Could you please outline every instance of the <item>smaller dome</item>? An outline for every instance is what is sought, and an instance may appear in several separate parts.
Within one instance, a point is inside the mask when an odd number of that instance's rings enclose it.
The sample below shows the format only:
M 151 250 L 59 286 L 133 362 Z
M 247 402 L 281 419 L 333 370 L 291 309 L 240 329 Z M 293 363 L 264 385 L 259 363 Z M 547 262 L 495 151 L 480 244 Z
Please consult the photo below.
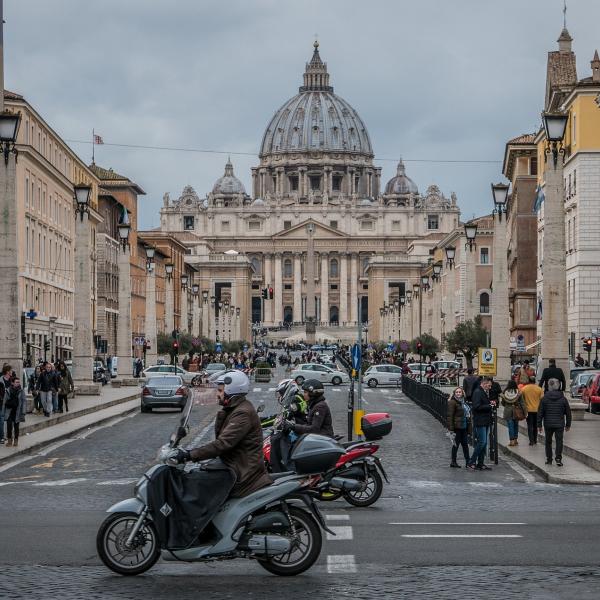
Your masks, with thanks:
M 223 176 L 217 180 L 213 187 L 213 194 L 227 195 L 242 194 L 246 193 L 244 186 L 240 180 L 234 175 L 233 166 L 229 158 L 225 167 L 225 171 Z
M 397 175 L 388 182 L 385 189 L 385 194 L 401 195 L 408 194 L 418 194 L 418 189 L 416 184 L 407 176 L 404 164 L 402 160 L 399 161 L 397 169 Z
M 257 207 L 261 207 L 265 206 L 265 202 L 261 198 L 257 198 L 252 202 L 251 206 Z
M 372 202 L 369 198 L 365 198 L 360 201 L 359 206 L 368 206 L 368 207 L 372 206 L 373 203 Z

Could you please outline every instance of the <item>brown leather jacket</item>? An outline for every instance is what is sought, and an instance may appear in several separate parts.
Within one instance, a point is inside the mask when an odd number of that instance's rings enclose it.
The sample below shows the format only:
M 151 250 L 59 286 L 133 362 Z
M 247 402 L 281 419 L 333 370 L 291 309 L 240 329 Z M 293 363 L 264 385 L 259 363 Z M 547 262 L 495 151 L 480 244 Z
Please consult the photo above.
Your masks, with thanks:
M 270 485 L 272 482 L 266 471 L 263 455 L 263 440 L 260 420 L 254 407 L 243 395 L 232 399 L 231 404 L 218 412 L 215 421 L 215 441 L 190 451 L 191 460 L 197 461 L 218 457 L 236 473 L 237 480 L 231 494 L 232 497 L 243 497 L 263 487 Z

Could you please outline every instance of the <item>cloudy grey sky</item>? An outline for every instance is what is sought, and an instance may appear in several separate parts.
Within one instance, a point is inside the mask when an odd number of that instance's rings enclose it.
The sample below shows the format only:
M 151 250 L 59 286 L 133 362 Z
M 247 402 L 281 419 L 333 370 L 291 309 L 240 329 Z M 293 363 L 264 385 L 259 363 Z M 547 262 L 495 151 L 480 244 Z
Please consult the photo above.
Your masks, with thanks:
M 537 128 L 544 95 L 546 52 L 554 49 L 562 26 L 562 0 L 208 0 L 5 0 L 5 86 L 24 95 L 65 140 L 90 140 L 93 127 L 107 144 L 96 148 L 96 163 L 127 175 L 142 186 L 148 195 L 140 200 L 140 227 L 157 226 L 163 192 L 178 195 L 185 184 L 191 184 L 202 197 L 222 173 L 227 154 L 217 154 L 121 148 L 107 143 L 203 149 L 231 152 L 235 170 L 249 191 L 251 171 L 265 127 L 275 110 L 297 90 L 317 32 L 335 91 L 353 105 L 365 121 L 385 180 L 394 175 L 397 156 L 404 156 L 409 174 L 423 191 L 434 182 L 448 195 L 455 190 L 465 218 L 488 212 L 491 204 L 490 181 L 499 179 L 505 140 Z M 579 78 L 591 74 L 589 62 L 600 43 L 600 2 L 596 0 L 569 0 L 567 19 L 577 57 Z M 91 161 L 91 144 L 71 143 L 83 160 Z M 499 163 L 416 162 L 420 160 L 491 160 Z

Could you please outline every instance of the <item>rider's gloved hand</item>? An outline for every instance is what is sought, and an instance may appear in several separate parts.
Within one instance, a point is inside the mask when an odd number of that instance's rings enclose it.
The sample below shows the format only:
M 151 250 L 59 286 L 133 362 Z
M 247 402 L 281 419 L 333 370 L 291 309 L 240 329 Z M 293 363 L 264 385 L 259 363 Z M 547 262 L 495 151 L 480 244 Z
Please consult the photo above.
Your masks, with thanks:
M 165 462 L 170 466 L 175 466 L 186 462 L 190 460 L 190 451 L 179 448 L 175 448 L 170 451 L 167 456 Z
M 293 431 L 295 426 L 295 422 L 291 420 L 284 420 L 282 426 L 284 432 L 286 432 Z

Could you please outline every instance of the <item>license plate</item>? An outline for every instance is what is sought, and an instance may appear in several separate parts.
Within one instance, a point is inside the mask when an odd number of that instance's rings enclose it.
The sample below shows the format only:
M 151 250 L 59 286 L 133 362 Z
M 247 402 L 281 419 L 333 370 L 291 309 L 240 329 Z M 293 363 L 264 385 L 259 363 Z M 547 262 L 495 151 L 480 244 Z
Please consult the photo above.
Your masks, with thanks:
M 166 396 L 171 395 L 171 391 L 169 390 L 155 390 L 155 395 L 160 396 Z

